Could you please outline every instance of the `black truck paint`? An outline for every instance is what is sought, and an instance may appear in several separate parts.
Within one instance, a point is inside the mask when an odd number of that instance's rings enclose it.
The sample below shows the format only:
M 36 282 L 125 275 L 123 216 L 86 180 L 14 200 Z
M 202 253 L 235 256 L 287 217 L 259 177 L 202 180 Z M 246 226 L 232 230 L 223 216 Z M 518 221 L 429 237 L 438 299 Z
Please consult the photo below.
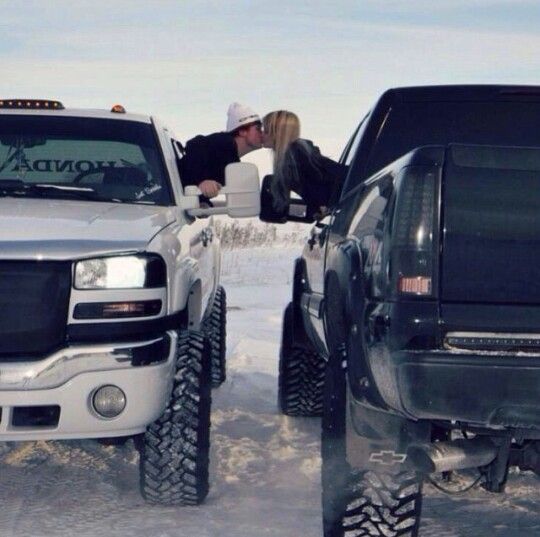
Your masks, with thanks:
M 339 202 L 325 219 L 315 223 L 301 257 L 296 264 L 293 304 L 295 343 L 314 349 L 328 362 L 329 376 L 323 421 L 323 502 L 325 535 L 346 535 L 337 531 L 336 490 L 333 450 L 339 452 L 336 430 L 345 432 L 347 464 L 364 472 L 370 469 L 395 474 L 422 464 L 406 455 L 410 445 L 437 443 L 455 455 L 456 445 L 451 442 L 456 432 L 489 439 L 475 441 L 460 467 L 475 459 L 492 461 L 482 469 L 486 489 L 502 491 L 510 463 L 540 472 L 537 456 L 540 424 L 540 87 L 508 86 L 441 86 L 393 89 L 384 93 L 353 135 L 340 160 L 351 167 Z M 339 409 L 341 363 L 346 369 L 346 403 Z M 325 498 L 325 483 L 331 482 L 329 500 Z M 420 499 L 411 518 L 419 518 Z M 340 412 L 347 415 L 344 422 L 334 419 Z M 409 536 L 419 530 L 416 522 Z

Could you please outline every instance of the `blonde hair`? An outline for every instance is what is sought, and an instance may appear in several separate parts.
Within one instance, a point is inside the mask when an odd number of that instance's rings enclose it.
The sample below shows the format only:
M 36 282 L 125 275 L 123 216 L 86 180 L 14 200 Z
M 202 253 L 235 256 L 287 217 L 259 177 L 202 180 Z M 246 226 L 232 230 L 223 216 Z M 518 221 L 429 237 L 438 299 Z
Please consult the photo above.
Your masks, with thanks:
M 283 165 L 284 158 L 285 154 L 291 143 L 297 140 L 300 136 L 300 122 L 298 116 L 292 112 L 284 110 L 280 110 L 271 112 L 264 116 L 263 121 L 263 127 L 266 134 L 269 135 L 273 142 L 274 160 L 274 170 L 280 169 Z
M 292 143 L 300 138 L 300 121 L 297 115 L 292 112 L 285 110 L 279 110 L 268 113 L 263 117 L 263 124 L 264 132 L 269 136 L 272 141 L 274 173 L 275 180 L 273 181 L 274 204 L 277 209 L 282 209 L 288 203 L 291 187 L 290 179 L 285 172 L 285 164 L 287 151 Z

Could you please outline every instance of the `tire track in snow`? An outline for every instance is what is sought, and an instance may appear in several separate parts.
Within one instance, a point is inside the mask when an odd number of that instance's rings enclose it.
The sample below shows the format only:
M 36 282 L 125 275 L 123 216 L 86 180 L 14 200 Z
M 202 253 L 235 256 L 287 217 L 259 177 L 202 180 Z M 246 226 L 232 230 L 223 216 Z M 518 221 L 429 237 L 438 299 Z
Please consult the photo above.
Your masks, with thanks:
M 122 500 L 122 476 L 113 468 L 123 464 L 133 466 L 122 459 L 121 453 L 114 455 L 92 441 L 79 442 L 28 442 L 9 452 L 2 462 L 0 497 L 3 508 L 0 513 L 0 529 L 9 528 L 8 537 L 37 536 L 71 536 L 75 533 L 91 535 L 102 530 L 104 521 L 108 518 L 123 513 L 127 506 Z M 136 466 L 130 469 L 136 473 Z

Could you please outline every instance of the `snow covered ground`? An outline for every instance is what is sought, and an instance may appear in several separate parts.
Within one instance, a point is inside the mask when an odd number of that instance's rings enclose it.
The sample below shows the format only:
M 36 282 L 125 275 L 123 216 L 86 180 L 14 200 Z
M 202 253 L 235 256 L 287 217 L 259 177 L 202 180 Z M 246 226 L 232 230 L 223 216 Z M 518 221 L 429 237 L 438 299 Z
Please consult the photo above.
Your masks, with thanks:
M 295 419 L 279 416 L 276 411 L 277 360 L 282 309 L 289 299 L 292 262 L 300 248 L 225 251 L 223 262 L 224 280 L 228 293 L 228 380 L 213 396 L 211 491 L 205 505 L 194 508 L 163 508 L 146 505 L 138 494 L 137 454 L 131 441 L 122 447 L 106 447 L 90 441 L 37 442 L 12 445 L 0 444 L 0 537 L 96 536 L 210 537 L 317 537 L 321 535 L 320 498 L 319 419 Z M 428 486 L 421 532 L 423 537 L 528 537 L 540 535 L 540 481 L 532 474 L 512 475 L 506 495 L 493 495 L 479 489 L 463 497 L 449 498 Z

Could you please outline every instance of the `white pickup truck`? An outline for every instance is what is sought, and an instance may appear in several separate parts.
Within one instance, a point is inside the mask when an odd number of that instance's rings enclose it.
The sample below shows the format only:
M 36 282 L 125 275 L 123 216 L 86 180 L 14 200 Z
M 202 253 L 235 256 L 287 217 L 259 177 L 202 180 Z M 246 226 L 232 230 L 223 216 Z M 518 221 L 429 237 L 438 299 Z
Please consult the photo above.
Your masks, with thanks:
M 0 441 L 136 437 L 140 449 L 141 493 L 150 502 L 165 504 L 198 504 L 208 493 L 208 475 L 211 387 L 223 381 L 225 374 L 225 292 L 219 284 L 220 244 L 213 232 L 211 215 L 257 216 L 260 206 L 257 167 L 246 163 L 228 165 L 223 200 L 208 208 L 200 208 L 197 188 L 183 189 L 177 166 L 182 153 L 171 131 L 153 117 L 126 113 L 119 105 L 109 111 L 65 109 L 59 101 L 0 99 Z

